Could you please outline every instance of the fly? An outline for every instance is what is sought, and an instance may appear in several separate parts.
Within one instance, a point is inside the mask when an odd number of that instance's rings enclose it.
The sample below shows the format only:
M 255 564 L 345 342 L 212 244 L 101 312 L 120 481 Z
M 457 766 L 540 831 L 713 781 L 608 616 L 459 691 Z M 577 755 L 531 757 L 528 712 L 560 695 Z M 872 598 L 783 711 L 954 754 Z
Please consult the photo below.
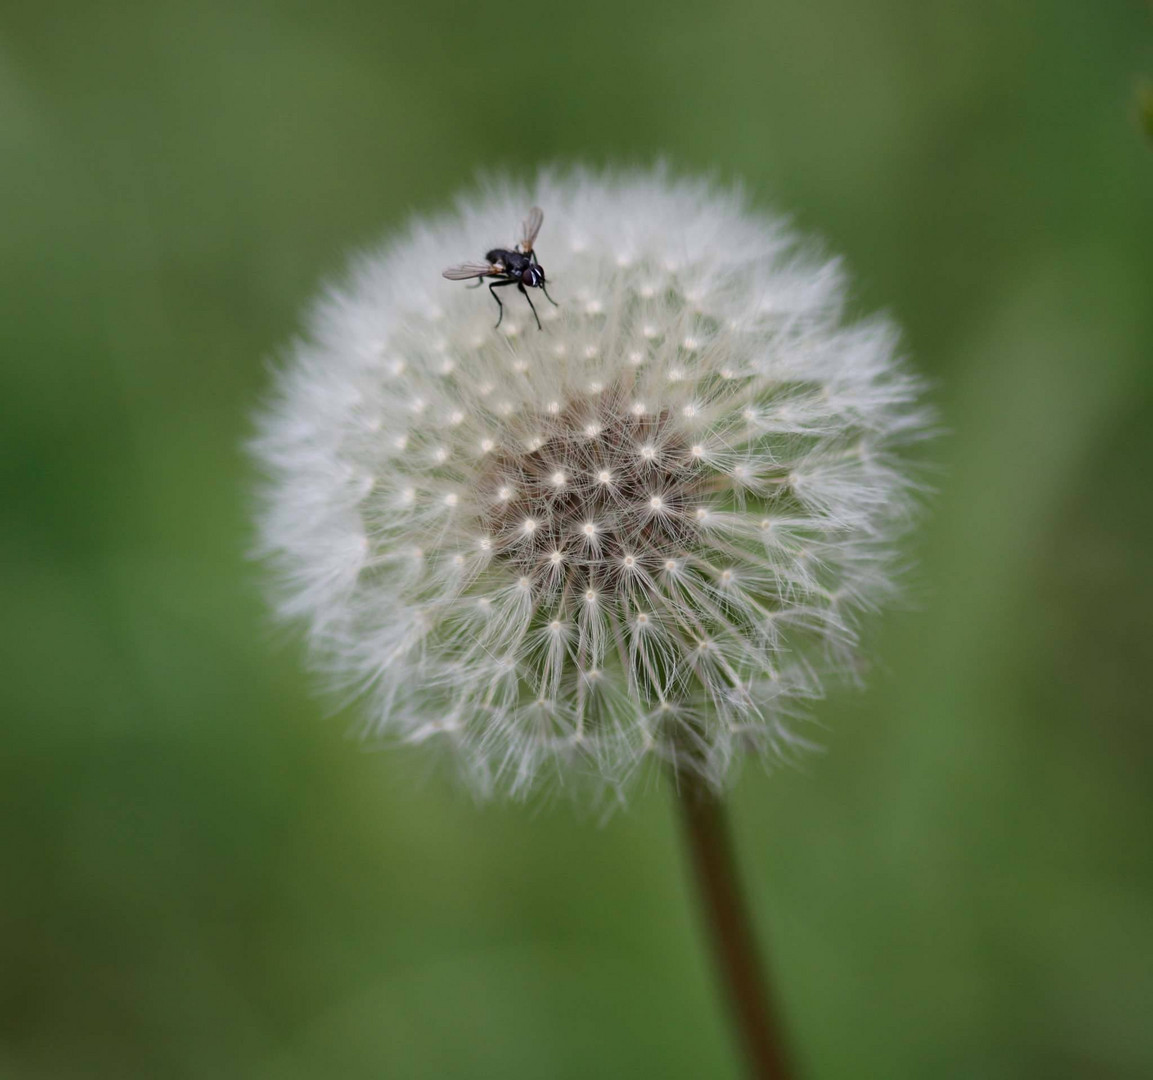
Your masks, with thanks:
M 515 285 L 525 297 L 541 330 L 541 322 L 526 288 L 539 288 L 553 306 L 558 306 L 547 293 L 545 273 L 534 252 L 534 243 L 543 222 L 543 211 L 538 207 L 533 207 L 523 224 L 521 238 L 515 249 L 494 248 L 486 253 L 484 263 L 471 263 L 454 266 L 443 271 L 443 277 L 452 280 L 478 279 L 475 287 L 480 286 L 485 278 L 496 278 L 488 284 L 490 291 L 498 305 L 499 313 L 496 327 L 500 326 L 503 316 L 503 304 L 496 292 L 497 288 Z

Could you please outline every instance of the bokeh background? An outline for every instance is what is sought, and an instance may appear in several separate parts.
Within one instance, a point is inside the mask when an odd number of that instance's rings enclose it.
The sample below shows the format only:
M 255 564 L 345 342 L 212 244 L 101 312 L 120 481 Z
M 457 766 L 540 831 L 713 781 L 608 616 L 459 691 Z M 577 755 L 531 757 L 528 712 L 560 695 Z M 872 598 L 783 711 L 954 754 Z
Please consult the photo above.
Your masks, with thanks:
M 664 154 L 678 169 L 743 179 L 757 204 L 781 208 L 849 258 L 860 312 L 885 307 L 899 320 L 951 433 L 926 453 L 939 494 L 912 551 L 920 561 L 908 608 L 881 621 L 869 692 L 839 692 L 818 710 L 827 752 L 792 770 L 746 769 L 731 801 L 736 840 L 798 1056 L 810 1077 L 1149 1077 L 1153 1071 L 1153 152 L 1136 114 L 1136 83 L 1153 73 L 1153 15 L 1134 2 L 643 0 L 566 5 L 355 2 L 5 0 L 0 9 L 0 656 L 0 1076 L 6 1078 L 733 1077 L 738 1068 L 697 929 L 667 791 L 651 786 L 606 825 L 571 804 L 478 807 L 414 754 L 363 752 L 301 671 L 299 647 L 268 628 L 258 568 L 246 562 L 251 474 L 240 448 L 274 356 L 319 282 L 413 211 L 436 210 L 482 166 L 528 171 L 547 161 L 645 162 Z

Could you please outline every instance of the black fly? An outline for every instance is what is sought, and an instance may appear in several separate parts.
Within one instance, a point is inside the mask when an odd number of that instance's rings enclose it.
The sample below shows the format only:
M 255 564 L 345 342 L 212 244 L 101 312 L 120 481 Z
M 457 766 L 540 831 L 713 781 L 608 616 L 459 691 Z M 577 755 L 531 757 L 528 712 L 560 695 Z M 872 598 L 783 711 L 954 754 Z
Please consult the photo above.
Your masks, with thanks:
M 516 249 L 493 248 L 485 254 L 486 263 L 464 264 L 451 267 L 443 271 L 443 276 L 451 280 L 478 279 L 477 288 L 487 276 L 498 279 L 488 284 L 500 311 L 496 328 L 500 325 L 503 318 L 503 304 L 495 290 L 500 287 L 515 285 L 526 298 L 540 329 L 542 325 L 525 287 L 540 288 L 551 304 L 558 306 L 547 293 L 545 271 L 538 261 L 533 246 L 543 222 L 543 210 L 534 206 L 523 224 L 521 239 Z

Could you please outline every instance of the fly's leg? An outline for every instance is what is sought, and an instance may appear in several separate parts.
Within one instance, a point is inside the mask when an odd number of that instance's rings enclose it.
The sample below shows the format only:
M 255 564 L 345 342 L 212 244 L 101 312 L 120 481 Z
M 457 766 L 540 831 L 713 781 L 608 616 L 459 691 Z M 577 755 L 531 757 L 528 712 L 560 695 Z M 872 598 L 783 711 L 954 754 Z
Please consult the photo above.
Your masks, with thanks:
M 544 283 L 540 285 L 541 290 L 544 294 L 546 298 L 554 307 L 559 307 L 556 301 L 554 301 L 548 293 Z
M 533 304 L 523 284 L 524 283 L 518 283 L 518 289 L 525 297 L 533 314 L 538 326 L 538 330 L 543 330 L 539 317 Z
M 500 310 L 497 324 L 495 324 L 494 329 L 500 327 L 503 317 L 503 304 L 499 297 L 494 290 L 499 287 L 504 287 L 519 283 L 513 280 L 501 280 L 489 283 L 489 288 L 492 295 L 496 301 Z

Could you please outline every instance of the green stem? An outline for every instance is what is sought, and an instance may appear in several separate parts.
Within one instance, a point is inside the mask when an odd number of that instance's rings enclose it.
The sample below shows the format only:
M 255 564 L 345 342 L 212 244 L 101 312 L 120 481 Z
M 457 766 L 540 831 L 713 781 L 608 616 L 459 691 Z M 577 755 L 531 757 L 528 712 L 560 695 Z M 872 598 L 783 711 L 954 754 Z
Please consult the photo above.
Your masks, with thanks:
M 761 1080 L 790 1080 L 793 1074 L 787 1062 L 780 1024 L 776 1017 L 759 962 L 751 919 L 740 887 L 723 803 L 698 776 L 685 769 L 675 775 L 685 841 L 698 891 L 701 912 L 711 937 L 716 965 L 742 1045 L 751 1077 Z

